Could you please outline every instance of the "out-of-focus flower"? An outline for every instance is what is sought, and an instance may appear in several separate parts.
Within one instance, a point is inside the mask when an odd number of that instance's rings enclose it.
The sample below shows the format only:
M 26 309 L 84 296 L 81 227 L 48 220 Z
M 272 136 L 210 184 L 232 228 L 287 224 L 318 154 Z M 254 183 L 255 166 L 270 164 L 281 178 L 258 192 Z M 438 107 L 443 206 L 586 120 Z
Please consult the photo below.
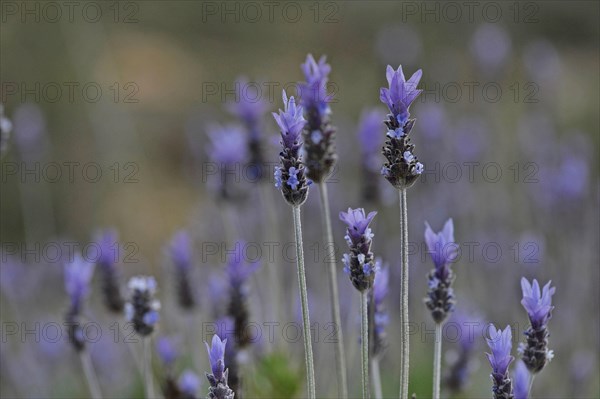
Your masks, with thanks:
M 178 386 L 182 399 L 191 399 L 196 398 L 201 384 L 200 380 L 196 373 L 188 369 L 186 369 L 181 375 L 178 380 Z
M 85 336 L 79 322 L 79 319 L 83 302 L 88 293 L 91 280 L 93 276 L 94 268 L 94 264 L 86 261 L 79 253 L 76 253 L 73 259 L 65 263 L 64 268 L 64 273 L 65 289 L 70 299 L 70 307 L 65 317 L 70 341 L 76 351 L 82 351 L 85 347 Z
M 386 338 L 387 335 L 385 329 L 389 322 L 389 316 L 384 302 L 388 293 L 389 277 L 389 266 L 381 267 L 381 259 L 377 259 L 375 268 L 377 271 L 373 285 L 373 341 L 373 356 L 381 356 L 383 353 L 387 345 Z
M 496 24 L 486 23 L 477 28 L 471 40 L 470 47 L 471 53 L 483 71 L 494 71 L 503 67 L 507 60 L 511 50 L 511 40 L 506 30 Z
M 521 361 L 517 361 L 515 367 L 513 375 L 513 388 L 514 399 L 528 399 L 530 380 L 531 376 L 525 364 Z
M 157 286 L 154 277 L 148 276 L 135 276 L 130 279 L 128 283 L 129 295 L 127 303 L 125 305 L 125 316 L 127 320 L 133 323 L 134 329 L 140 335 L 145 336 L 150 335 L 154 330 L 155 326 L 159 320 L 160 302 L 155 297 Z
M 527 44 L 524 48 L 523 53 L 523 59 L 526 70 L 533 80 L 541 84 L 545 88 L 549 85 L 555 85 L 560 81 L 561 69 L 561 61 L 559 53 L 552 43 L 544 39 L 540 39 Z
M 373 108 L 363 110 L 360 118 L 358 130 L 358 138 L 360 145 L 361 154 L 362 188 L 361 190 L 363 199 L 368 202 L 377 202 L 379 198 L 379 187 L 380 157 L 382 145 L 384 140 L 380 129 L 381 123 L 386 115 L 378 109 Z
M 496 329 L 495 325 L 490 325 L 488 332 L 490 337 L 486 339 L 487 343 L 492 352 L 491 354 L 486 353 L 487 357 L 492 368 L 492 372 L 491 376 L 493 383 L 493 391 L 495 399 L 513 399 L 512 388 L 512 382 L 509 377 L 508 368 L 510 364 L 515 358 L 511 356 L 512 344 L 512 335 L 510 325 L 503 330 Z
M 3 104 L 0 104 L 0 156 L 4 155 L 8 147 L 8 142 L 12 128 L 12 122 L 8 118 L 4 116 L 4 108 Z
M 541 291 L 538 281 L 534 279 L 532 285 L 527 279 L 521 278 L 521 285 L 523 296 L 521 303 L 527 312 L 531 325 L 524 333 L 526 337 L 526 343 L 522 343 L 519 347 L 519 351 L 526 366 L 532 373 L 536 373 L 542 370 L 547 363 L 553 358 L 553 351 L 548 349 L 548 341 L 549 333 L 547 328 L 547 324 L 552 315 L 552 296 L 555 292 L 555 287 L 551 287 L 549 281 Z
M 176 360 L 178 356 L 178 351 L 176 343 L 174 339 L 170 337 L 163 336 L 158 339 L 156 345 L 156 349 L 160 359 L 164 365 L 170 368 Z
M 109 311 L 119 313 L 123 311 L 124 301 L 120 291 L 118 273 L 116 269 L 115 264 L 118 258 L 119 248 L 118 235 L 115 229 L 108 229 L 99 231 L 95 235 L 95 242 L 99 245 L 100 253 L 97 262 L 102 279 L 102 286 L 103 300 L 106 306 Z
M 224 125 L 224 126 L 214 124 L 207 127 L 207 134 L 210 140 L 207 153 L 215 168 L 219 171 L 218 175 L 219 181 L 215 186 L 215 190 L 222 199 L 229 200 L 235 199 L 239 197 L 239 187 L 237 176 L 230 171 L 237 170 L 246 165 L 248 161 L 248 137 L 240 126 L 233 124 Z
M 280 155 L 281 166 L 276 167 L 275 172 L 275 186 L 280 189 L 284 197 L 289 204 L 293 206 L 300 206 L 305 202 L 308 194 L 308 182 L 305 175 L 305 167 L 299 152 L 302 145 L 300 138 L 300 134 L 306 122 L 303 116 L 303 110 L 301 106 L 297 106 L 294 97 L 288 98 L 284 89 L 283 94 L 284 110 L 279 109 L 279 114 L 273 112 L 273 116 L 281 130 L 281 139 L 282 150 L 279 155 Z
M 168 247 L 168 253 L 172 262 L 175 266 L 176 280 L 176 289 L 178 296 L 178 302 L 181 308 L 188 310 L 193 309 L 197 303 L 192 289 L 191 278 L 191 270 L 193 262 L 191 239 L 188 232 L 184 230 L 179 230 L 173 237 Z
M 345 238 L 350 250 L 350 252 L 343 255 L 344 270 L 349 276 L 351 281 L 355 288 L 362 292 L 371 288 L 374 281 L 376 271 L 376 267 L 373 254 L 370 249 L 373 236 L 374 236 L 369 225 L 378 212 L 371 212 L 366 216 L 363 208 L 358 208 L 354 209 L 348 208 L 348 212 L 340 212 L 339 217 L 347 226 L 346 234 Z

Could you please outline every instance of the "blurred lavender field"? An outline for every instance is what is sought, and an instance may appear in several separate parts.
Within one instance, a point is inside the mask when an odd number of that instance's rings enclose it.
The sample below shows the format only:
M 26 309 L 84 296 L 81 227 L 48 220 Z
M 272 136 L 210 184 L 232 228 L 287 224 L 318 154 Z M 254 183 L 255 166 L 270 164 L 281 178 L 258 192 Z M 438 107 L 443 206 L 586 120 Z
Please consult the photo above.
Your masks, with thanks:
M 437 232 L 452 217 L 459 251 L 453 266 L 456 309 L 443 332 L 442 397 L 483 398 L 492 396 L 483 327 L 489 323 L 513 328 L 513 356 L 530 322 L 521 302 L 521 276 L 556 286 L 553 316 L 549 326 L 554 358 L 535 379 L 532 398 L 600 398 L 599 191 L 599 2 L 566 0 L 533 2 L 219 2 L 165 1 L 81 2 L 1 2 L 0 95 L 5 120 L 2 141 L 0 209 L 0 397 L 5 398 L 82 398 L 91 396 L 74 343 L 84 340 L 104 398 L 143 398 L 142 339 L 127 320 L 127 281 L 138 274 L 156 277 L 156 300 L 142 322 L 152 326 L 152 369 L 157 397 L 205 397 L 209 386 L 204 374 L 211 369 L 204 344 L 243 312 L 247 328 L 227 343 L 235 351 L 241 398 L 306 398 L 301 316 L 291 210 L 274 186 L 281 135 L 271 113 L 283 108 L 281 90 L 298 97 L 298 82 L 305 80 L 300 66 L 308 54 L 325 55 L 332 68 L 328 84 L 338 162 L 328 180 L 342 325 L 332 323 L 327 277 L 328 247 L 324 244 L 318 186 L 311 185 L 302 218 L 318 397 L 337 397 L 333 335 L 343 330 L 350 397 L 359 397 L 361 368 L 359 298 L 343 269 L 346 227 L 336 216 L 350 207 L 379 212 L 373 223 L 373 252 L 388 268 L 386 347 L 380 361 L 383 397 L 398 397 L 400 354 L 400 243 L 398 193 L 381 175 L 387 109 L 379 100 L 379 88 L 386 85 L 386 66 L 403 67 L 407 77 L 422 68 L 421 94 L 411 106 L 411 116 L 417 120 L 410 136 L 425 170 L 408 194 L 411 359 L 410 390 L 420 398 L 431 397 L 434 323 L 423 301 L 428 288 L 426 275 L 433 266 L 424 238 L 425 221 Z M 64 317 L 73 307 L 65 288 L 65 268 L 77 252 L 96 267 L 80 318 L 84 329 L 73 337 Z M 478 322 L 460 391 L 453 390 L 452 367 L 460 357 L 465 320 Z M 112 304 L 105 301 L 109 268 L 117 282 Z M 190 396 L 168 396 L 168 381 L 190 390 Z M 258 112 L 262 117 L 250 122 L 247 113 Z M 260 146 L 263 159 L 252 158 Z

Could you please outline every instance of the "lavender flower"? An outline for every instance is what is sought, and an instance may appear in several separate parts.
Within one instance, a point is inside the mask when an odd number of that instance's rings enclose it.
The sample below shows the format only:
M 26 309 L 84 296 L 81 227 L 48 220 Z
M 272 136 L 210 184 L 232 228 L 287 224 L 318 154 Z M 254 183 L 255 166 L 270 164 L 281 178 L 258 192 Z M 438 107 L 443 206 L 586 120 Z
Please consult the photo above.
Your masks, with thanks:
M 512 383 L 509 377 L 508 370 L 509 365 L 515 358 L 511 356 L 512 342 L 512 335 L 510 326 L 507 326 L 504 331 L 496 329 L 495 325 L 490 325 L 489 331 L 490 337 L 486 339 L 488 345 L 492 352 L 491 354 L 486 353 L 492 369 L 491 377 L 493 382 L 493 391 L 495 399 L 513 399 L 512 387 Z
M 547 324 L 552 315 L 552 296 L 555 292 L 556 288 L 550 286 L 551 282 L 548 282 L 541 292 L 538 281 L 534 279 L 531 285 L 527 279 L 522 278 L 521 283 L 523 298 L 521 302 L 528 314 L 531 325 L 525 332 L 526 339 L 526 343 L 521 343 L 519 347 L 519 352 L 527 368 L 533 373 L 539 373 L 544 367 L 553 357 L 553 351 L 548 349 L 548 342 L 549 332 L 547 328 Z
M 434 263 L 435 267 L 428 275 L 428 292 L 425 301 L 426 305 L 431 312 L 433 318 L 436 323 L 442 323 L 454 309 L 455 302 L 453 290 L 451 286 L 454 279 L 454 276 L 449 264 L 455 259 L 457 247 L 454 242 L 454 229 L 452 219 L 448 219 L 445 224 L 443 230 L 435 234 L 427 222 L 426 223 L 425 240 Z
M 3 104 L 0 104 L 0 157 L 7 151 L 8 145 L 9 136 L 12 129 L 12 124 L 10 120 L 4 116 L 4 108 Z
M 300 85 L 301 95 L 301 103 L 307 115 L 307 123 L 303 135 L 307 174 L 308 178 L 316 182 L 320 182 L 329 175 L 337 159 L 334 143 L 335 135 L 335 129 L 330 122 L 331 110 L 329 104 L 333 98 L 327 94 L 326 88 L 331 67 L 326 62 L 326 56 L 321 56 L 318 64 L 310 53 L 305 63 L 301 65 L 306 81 Z
M 379 163 L 380 151 L 383 143 L 383 139 L 380 134 L 380 125 L 382 120 L 384 120 L 384 114 L 377 109 L 363 110 L 359 123 L 358 138 L 360 143 L 362 171 L 363 176 L 362 181 L 362 196 L 364 200 L 374 202 L 378 200 L 379 196 L 378 181 L 377 176 L 380 171 Z
M 154 330 L 154 328 L 159 319 L 160 302 L 155 297 L 157 286 L 154 277 L 148 276 L 137 276 L 131 278 L 128 283 L 129 295 L 128 301 L 125 305 L 125 316 L 128 321 L 133 323 L 134 329 L 137 333 L 143 336 L 150 335 Z
M 193 263 L 192 248 L 191 239 L 188 232 L 184 230 L 179 230 L 173 237 L 168 248 L 168 252 L 171 260 L 175 267 L 176 277 L 176 289 L 178 296 L 178 302 L 180 307 L 186 310 L 192 310 L 196 305 L 196 300 L 191 285 L 191 270 Z
M 119 279 L 115 264 L 117 260 L 118 246 L 118 236 L 116 230 L 110 229 L 96 232 L 95 240 L 98 244 L 100 248 L 100 255 L 98 258 L 97 264 L 100 270 L 102 279 L 102 290 L 104 303 L 108 310 L 115 313 L 123 312 L 124 302 L 119 286 Z
M 83 331 L 79 323 L 79 318 L 84 300 L 88 293 L 91 280 L 93 276 L 94 268 L 94 264 L 86 261 L 78 252 L 71 261 L 67 262 L 64 266 L 64 273 L 65 289 L 70 299 L 70 307 L 66 315 L 65 320 L 68 327 L 69 340 L 77 351 L 82 351 L 85 347 L 85 341 Z
M 299 151 L 302 145 L 300 138 L 300 134 L 306 122 L 303 116 L 303 110 L 301 106 L 297 106 L 294 97 L 288 98 L 284 89 L 283 94 L 284 110 L 279 109 L 279 114 L 273 112 L 273 116 L 277 123 L 281 131 L 281 143 L 283 148 L 279 155 L 281 163 L 275 170 L 275 186 L 281 190 L 284 197 L 289 204 L 293 206 L 300 206 L 305 202 L 308 194 L 308 182 L 305 176 L 305 167 L 300 156 Z
M 228 371 L 225 367 L 224 357 L 225 355 L 225 347 L 228 339 L 221 340 L 217 335 L 213 335 L 211 346 L 210 346 L 205 342 L 210 361 L 212 374 L 205 373 L 210 384 L 209 391 L 207 398 L 212 399 L 233 399 L 235 394 L 228 386 Z
M 201 385 L 200 380 L 194 372 L 190 370 L 185 370 L 182 374 L 178 380 L 178 386 L 180 393 L 179 399 L 192 399 L 197 398 L 197 394 Z
M 251 171 L 255 172 L 253 177 L 261 179 L 268 177 L 263 172 L 265 160 L 264 159 L 262 139 L 262 133 L 263 129 L 262 122 L 268 108 L 268 105 L 260 95 L 260 92 L 253 98 L 248 92 L 251 86 L 245 77 L 241 77 L 236 80 L 236 101 L 229 105 L 230 112 L 236 116 L 243 122 L 248 134 L 248 138 L 247 142 L 249 155 L 249 162 L 252 167 Z
M 219 194 L 222 199 L 229 200 L 239 199 L 240 193 L 234 189 L 233 185 L 237 183 L 236 176 L 231 171 L 247 163 L 248 155 L 247 137 L 244 131 L 237 125 L 230 124 L 225 126 L 215 125 L 208 126 L 207 133 L 210 140 L 210 144 L 207 152 L 211 160 L 220 171 L 219 182 L 217 189 Z
M 384 302 L 388 293 L 389 277 L 389 267 L 380 267 L 381 260 L 377 258 L 375 269 L 379 271 L 375 275 L 373 286 L 373 342 L 373 356 L 377 357 L 382 355 L 387 346 L 386 337 L 387 335 L 385 329 L 389 322 L 389 316 Z
M 156 349 L 159 356 L 162 362 L 167 368 L 171 368 L 178 356 L 178 352 L 176 343 L 173 339 L 169 337 L 163 336 L 158 339 L 156 345 Z
M 355 288 L 362 292 L 371 288 L 373 285 L 376 269 L 373 254 L 370 250 L 373 235 L 369 225 L 378 212 L 370 212 L 366 217 L 364 209 L 360 208 L 354 209 L 348 208 L 348 212 L 340 212 L 339 217 L 348 226 L 345 238 L 351 252 L 343 255 L 344 272 L 348 274 Z
M 514 399 L 527 399 L 529 394 L 529 390 L 530 380 L 531 376 L 525 364 L 521 361 L 517 361 L 513 374 L 514 388 L 513 392 L 514 394 Z
M 385 123 L 388 129 L 386 141 L 382 152 L 387 161 L 380 172 L 397 189 L 407 188 L 413 185 L 423 170 L 423 166 L 413 154 L 414 145 L 410 143 L 409 135 L 415 123 L 415 119 L 409 119 L 409 107 L 421 92 L 416 88 L 422 76 L 421 69 L 414 73 L 410 79 L 406 82 L 401 66 L 395 71 L 389 64 L 386 71 L 389 88 L 380 88 L 380 99 L 389 109 L 388 119 Z

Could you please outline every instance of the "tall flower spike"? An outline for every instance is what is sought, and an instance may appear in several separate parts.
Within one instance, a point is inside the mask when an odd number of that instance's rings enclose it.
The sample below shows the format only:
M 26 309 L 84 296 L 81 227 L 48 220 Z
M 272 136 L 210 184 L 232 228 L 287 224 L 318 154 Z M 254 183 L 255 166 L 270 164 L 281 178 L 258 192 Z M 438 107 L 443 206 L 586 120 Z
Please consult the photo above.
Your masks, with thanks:
M 386 74 L 389 88 L 380 88 L 380 99 L 389 109 L 388 119 L 384 122 L 388 128 L 387 137 L 383 149 L 383 153 L 387 161 L 380 172 L 397 189 L 407 188 L 413 185 L 423 170 L 423 166 L 413 153 L 414 145 L 410 143 L 409 135 L 415 123 L 415 119 L 409 119 L 409 107 L 422 91 L 416 88 L 422 76 L 421 69 L 414 73 L 410 79 L 406 82 L 401 65 L 396 71 L 388 64 Z
M 64 273 L 65 289 L 70 299 L 70 307 L 65 317 L 65 320 L 68 327 L 68 334 L 71 343 L 77 351 L 82 351 L 85 347 L 85 341 L 84 334 L 79 322 L 79 319 L 84 300 L 88 293 L 91 280 L 93 276 L 94 268 L 94 264 L 86 261 L 78 252 L 71 261 L 67 262 L 64 266 Z
M 378 270 L 375 276 L 373 288 L 373 356 L 382 356 L 387 346 L 386 338 L 387 336 L 385 329 L 389 322 L 389 316 L 384 302 L 388 293 L 389 277 L 389 267 L 380 267 L 381 260 L 377 259 L 375 268 Z
M 186 310 L 193 309 L 196 305 L 196 299 L 192 290 L 191 277 L 191 269 L 193 265 L 192 246 L 191 239 L 188 232 L 184 230 L 180 230 L 173 237 L 168 248 L 168 251 L 171 261 L 175 267 L 176 289 L 178 296 L 178 302 L 180 307 Z
M 329 175 L 337 159 L 334 142 L 336 129 L 330 124 L 330 116 L 331 112 L 329 104 L 333 98 L 327 94 L 328 76 L 331 70 L 330 65 L 326 63 L 326 56 L 322 56 L 317 63 L 310 53 L 301 68 L 305 76 L 306 81 L 300 84 L 301 98 L 301 103 L 306 113 L 307 121 L 303 134 L 307 173 L 308 178 L 316 182 L 321 182 Z
M 355 288 L 362 292 L 371 288 L 375 277 L 376 267 L 373 254 L 370 250 L 373 236 L 371 229 L 369 225 L 378 212 L 371 212 L 365 216 L 365 211 L 361 208 L 354 209 L 348 208 L 348 212 L 340 212 L 339 216 L 342 221 L 347 224 L 347 229 L 345 238 L 351 252 L 343 255 L 344 270 L 349 276 L 351 281 Z
M 376 202 L 379 198 L 378 176 L 380 171 L 380 152 L 383 142 L 383 138 L 380 133 L 380 126 L 381 122 L 384 118 L 384 113 L 377 109 L 363 110 L 359 123 L 358 132 L 358 138 L 360 143 L 362 174 L 362 197 L 365 201 L 372 202 Z
M 0 104 L 0 157 L 7 151 L 8 145 L 9 136 L 12 129 L 12 124 L 10 120 L 4 116 L 4 108 L 3 104 Z
M 236 101 L 229 104 L 229 110 L 243 122 L 248 134 L 248 138 L 247 142 L 249 155 L 250 172 L 254 172 L 254 178 L 263 179 L 268 177 L 264 172 L 265 161 L 263 152 L 262 133 L 263 129 L 262 122 L 268 108 L 266 101 L 260 96 L 260 92 L 255 95 L 252 89 L 253 86 L 260 87 L 256 84 L 252 84 L 244 77 L 240 77 L 235 81 L 236 89 Z
M 131 278 L 128 283 L 129 295 L 128 301 L 125 305 L 125 316 L 128 321 L 133 323 L 134 330 L 139 334 L 143 336 L 151 335 L 159 319 L 160 302 L 155 297 L 157 286 L 154 277 L 148 276 L 137 276 Z
M 303 116 L 303 108 L 296 105 L 294 97 L 288 98 L 284 89 L 283 96 L 284 110 L 279 109 L 279 114 L 272 113 L 281 131 L 281 138 L 282 150 L 279 155 L 281 163 L 275 170 L 275 186 L 280 189 L 284 197 L 289 204 L 293 206 L 300 206 L 305 202 L 308 194 L 308 182 L 305 175 L 305 168 L 300 153 L 302 142 L 300 138 L 300 134 L 306 122 Z
M 233 124 L 223 126 L 217 125 L 210 125 L 207 129 L 207 134 L 210 140 L 207 153 L 216 168 L 219 172 L 219 180 L 216 189 L 219 196 L 225 200 L 232 200 L 239 199 L 241 196 L 236 177 L 230 171 L 247 164 L 248 158 L 248 153 L 247 136 L 240 126 Z
M 513 392 L 514 394 L 514 399 L 527 399 L 529 394 L 530 379 L 531 377 L 529 372 L 525 364 L 521 361 L 517 361 L 513 374 L 514 388 Z
M 119 285 L 119 278 L 116 266 L 119 245 L 118 240 L 118 235 L 116 230 L 110 229 L 96 232 L 95 240 L 98 244 L 100 249 L 100 255 L 97 262 L 100 272 L 102 280 L 102 290 L 104 303 L 108 310 L 115 313 L 123 312 L 124 302 Z
M 435 267 L 428 275 L 428 291 L 425 300 L 426 305 L 431 312 L 433 318 L 436 323 L 442 323 L 454 309 L 455 302 L 452 284 L 454 276 L 449 264 L 456 258 L 457 245 L 454 242 L 454 230 L 452 218 L 447 220 L 442 231 L 435 234 L 426 221 L 425 240 L 434 263 Z
M 547 328 L 547 324 L 552 315 L 552 296 L 555 292 L 555 287 L 551 287 L 549 281 L 541 291 L 538 281 L 534 279 L 531 285 L 527 279 L 522 278 L 521 283 L 523 298 L 521 302 L 528 314 L 531 325 L 524 333 L 526 337 L 526 343 L 521 343 L 519 347 L 519 352 L 523 361 L 531 373 L 539 373 L 544 367 L 553 357 L 553 351 L 548 349 L 548 342 L 549 332 Z
M 209 391 L 207 398 L 212 399 L 234 399 L 234 392 L 228 387 L 228 371 L 225 367 L 224 356 L 225 358 L 225 350 L 227 339 L 222 340 L 215 334 L 212 339 L 211 346 L 209 347 L 208 343 L 205 343 L 208 353 L 212 374 L 205 373 L 210 384 Z
M 493 382 L 493 386 L 492 390 L 494 394 L 494 399 L 513 399 L 512 383 L 509 377 L 508 368 L 510 364 L 515 358 L 511 356 L 512 342 L 512 335 L 510 326 L 507 326 L 504 331 L 497 329 L 494 325 L 490 325 L 489 330 L 489 338 L 486 338 L 487 343 L 492 352 L 491 354 L 486 353 L 487 357 L 492 368 L 492 372 L 491 377 Z

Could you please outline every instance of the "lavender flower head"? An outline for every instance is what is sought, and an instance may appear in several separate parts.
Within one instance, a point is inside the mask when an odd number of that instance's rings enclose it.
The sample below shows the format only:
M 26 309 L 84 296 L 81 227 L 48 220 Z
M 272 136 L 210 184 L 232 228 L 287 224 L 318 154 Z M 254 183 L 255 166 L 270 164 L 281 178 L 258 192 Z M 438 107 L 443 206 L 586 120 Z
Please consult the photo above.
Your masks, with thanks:
M 492 372 L 491 376 L 493 383 L 493 391 L 495 399 L 513 399 L 512 388 L 512 383 L 509 377 L 508 368 L 510 364 L 515 358 L 511 356 L 512 342 L 512 335 L 510 326 L 507 326 L 504 331 L 497 329 L 494 325 L 490 325 L 488 332 L 490 337 L 486 339 L 488 345 L 492 352 L 491 354 L 485 353 L 492 368 Z
M 529 394 L 529 390 L 530 380 L 531 376 L 525 364 L 521 361 L 517 361 L 513 374 L 513 382 L 514 380 L 513 389 L 514 399 L 527 399 Z
M 190 274 L 193 263 L 192 246 L 191 239 L 188 232 L 184 230 L 179 230 L 173 237 L 168 248 L 168 253 L 171 260 L 175 267 L 176 277 L 176 289 L 178 296 L 178 302 L 180 307 L 186 310 L 193 309 L 196 305 L 196 301 L 191 284 L 191 278 Z
M 306 158 L 305 164 L 308 178 L 316 182 L 320 182 L 328 176 L 337 160 L 334 143 L 335 135 L 335 129 L 330 122 L 331 110 L 329 104 L 333 97 L 327 94 L 327 84 L 331 67 L 326 62 L 326 56 L 322 56 L 317 63 L 310 53 L 301 68 L 305 76 L 306 82 L 300 84 L 301 98 L 301 103 L 307 115 L 307 122 L 303 135 Z
M 284 197 L 289 204 L 293 206 L 300 206 L 305 202 L 308 194 L 308 182 L 305 175 L 305 168 L 299 151 L 302 145 L 300 134 L 304 127 L 306 122 L 303 116 L 303 107 L 297 106 L 293 96 L 288 99 L 285 89 L 282 94 L 284 105 L 284 110 L 279 109 L 279 114 L 272 113 L 281 131 L 281 138 L 282 150 L 279 155 L 280 156 L 281 166 L 276 167 L 274 175 L 275 179 L 275 187 L 281 190 Z
M 389 316 L 384 303 L 386 297 L 388 293 L 389 277 L 389 267 L 380 267 L 381 260 L 377 258 L 375 267 L 377 271 L 374 279 L 373 288 L 373 323 L 374 327 L 373 332 L 373 355 L 378 357 L 382 355 L 387 345 L 385 328 L 389 323 Z
M 124 302 L 119 285 L 119 277 L 116 269 L 115 264 L 118 259 L 118 249 L 119 247 L 117 230 L 112 229 L 107 229 L 96 232 L 95 241 L 99 246 L 100 250 L 100 255 L 98 258 L 97 264 L 100 270 L 102 281 L 102 290 L 104 303 L 108 310 L 115 313 L 123 312 Z
M 247 145 L 250 156 L 249 163 L 253 167 L 252 171 L 256 172 L 254 177 L 259 178 L 265 178 L 266 176 L 263 172 L 264 162 L 264 158 L 262 142 L 262 132 L 263 130 L 262 121 L 268 109 L 268 105 L 264 99 L 260 96 L 260 87 L 256 84 L 252 84 L 244 77 L 236 79 L 236 102 L 229 104 L 229 111 L 239 118 L 246 128 L 248 135 Z M 257 86 L 257 93 L 253 97 L 251 87 Z
M 467 387 L 470 377 L 475 368 L 472 356 L 483 330 L 484 322 L 478 315 L 459 310 L 454 315 L 450 322 L 455 324 L 460 332 L 458 349 L 454 352 L 450 351 L 447 356 L 449 363 L 448 371 L 444 379 L 445 384 L 450 390 L 454 394 L 458 393 Z
M 163 336 L 158 339 L 156 345 L 156 349 L 160 359 L 165 366 L 169 368 L 172 367 L 178 356 L 178 352 L 177 347 L 175 340 L 169 337 Z
M 225 367 L 224 356 L 225 358 L 225 348 L 227 341 L 227 339 L 222 340 L 215 334 L 212 339 L 211 347 L 205 342 L 209 357 L 212 374 L 205 373 L 210 384 L 208 398 L 211 399 L 234 399 L 234 392 L 228 387 L 228 371 Z
M 154 277 L 148 276 L 137 276 L 131 278 L 128 283 L 129 295 L 128 301 L 125 305 L 125 316 L 128 321 L 133 323 L 134 329 L 137 333 L 143 336 L 150 335 L 154 330 L 155 326 L 159 320 L 160 302 L 155 297 L 157 286 Z
M 339 216 L 342 221 L 347 224 L 346 234 L 345 238 L 351 252 L 343 255 L 344 272 L 349 275 L 351 281 L 355 288 L 362 292 L 371 288 L 375 277 L 376 267 L 373 254 L 370 250 L 373 236 L 374 236 L 369 225 L 378 212 L 371 212 L 365 216 L 365 211 L 361 208 L 354 209 L 348 208 L 348 212 L 340 212 Z
M 387 137 L 383 150 L 383 154 L 387 161 L 381 170 L 381 174 L 397 189 L 407 188 L 413 185 L 418 177 L 423 171 L 423 165 L 413 153 L 414 145 L 410 143 L 409 135 L 415 123 L 415 119 L 409 119 L 409 107 L 421 92 L 417 87 L 422 75 L 422 71 L 418 69 L 407 82 L 400 65 L 396 71 L 388 65 L 386 73 L 389 88 L 380 88 L 380 100 L 389 108 L 388 120 L 384 122 L 388 128 Z
M 455 259 L 457 247 L 454 241 L 454 229 L 452 219 L 448 219 L 441 232 L 435 233 L 426 221 L 425 239 L 428 249 L 434 263 L 435 267 L 428 275 L 428 292 L 425 301 L 426 305 L 431 312 L 433 318 L 436 323 L 442 323 L 454 309 L 455 302 L 452 284 L 454 277 L 452 270 L 450 268 L 450 263 Z
M 0 156 L 4 155 L 8 147 L 9 135 L 12 129 L 12 124 L 10 120 L 4 116 L 4 108 L 3 104 L 0 104 Z
M 522 278 L 521 283 L 523 298 L 521 302 L 528 314 L 531 325 L 524 333 L 526 337 L 526 343 L 521 343 L 519 347 L 519 352 L 523 361 L 531 373 L 536 373 L 542 370 L 546 364 L 553 358 L 553 351 L 548 349 L 548 342 L 549 332 L 547 328 L 547 324 L 552 315 L 552 296 L 555 292 L 555 287 L 551 287 L 549 281 L 541 291 L 538 281 L 534 279 L 531 285 L 527 279 Z
M 83 302 L 88 293 L 91 280 L 93 276 L 94 268 L 94 264 L 86 261 L 78 252 L 71 261 L 67 262 L 64 266 L 64 273 L 65 289 L 70 299 L 70 307 L 65 317 L 65 320 L 68 327 L 68 334 L 71 343 L 77 351 L 82 351 L 85 346 L 85 340 L 82 328 L 79 323 L 79 318 Z
M 380 125 L 382 120 L 384 120 L 384 113 L 377 109 L 363 110 L 359 123 L 358 134 L 358 139 L 360 143 L 362 170 L 362 196 L 365 201 L 377 201 L 379 196 L 378 175 L 380 171 L 380 150 L 384 140 L 380 134 Z
M 221 198 L 228 200 L 236 199 L 241 195 L 234 189 L 233 185 L 237 183 L 235 175 L 230 172 L 242 164 L 246 164 L 248 157 L 247 135 L 240 126 L 234 124 L 224 125 L 225 126 L 215 125 L 208 126 L 207 132 L 210 142 L 207 153 L 211 161 L 220 172 L 219 177 L 219 183 L 216 188 Z
M 186 369 L 181 375 L 178 381 L 178 386 L 180 393 L 180 399 L 192 399 L 197 398 L 197 394 L 199 390 L 201 383 L 199 378 L 196 373 L 188 369 Z

